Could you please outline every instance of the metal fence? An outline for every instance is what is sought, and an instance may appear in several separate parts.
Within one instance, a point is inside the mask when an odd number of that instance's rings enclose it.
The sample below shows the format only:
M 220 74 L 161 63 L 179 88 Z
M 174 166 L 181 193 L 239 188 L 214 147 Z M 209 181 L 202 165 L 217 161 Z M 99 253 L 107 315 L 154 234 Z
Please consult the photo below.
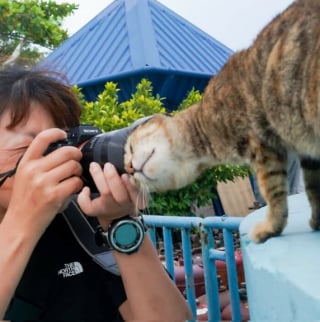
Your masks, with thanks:
M 194 229 L 198 230 L 200 237 L 205 289 L 208 308 L 208 321 L 221 321 L 220 305 L 219 300 L 219 288 L 217 276 L 216 260 L 223 260 L 226 264 L 229 292 L 232 311 L 232 321 L 241 321 L 240 301 L 238 279 L 235 255 L 233 232 L 238 230 L 242 218 L 225 216 L 221 217 L 216 216 L 203 218 L 197 217 L 192 217 L 149 215 L 144 215 L 144 220 L 149 229 L 149 233 L 155 247 L 157 247 L 157 237 L 156 228 L 161 228 L 163 235 L 163 242 L 165 258 L 165 264 L 168 271 L 175 280 L 175 275 L 174 252 L 172 235 L 173 231 L 181 230 L 181 244 L 185 275 L 185 294 L 192 311 L 195 321 L 197 318 L 197 306 L 195 290 L 195 281 L 194 277 L 191 238 L 190 234 Z M 213 231 L 215 229 L 222 229 L 224 245 L 224 250 L 216 250 Z

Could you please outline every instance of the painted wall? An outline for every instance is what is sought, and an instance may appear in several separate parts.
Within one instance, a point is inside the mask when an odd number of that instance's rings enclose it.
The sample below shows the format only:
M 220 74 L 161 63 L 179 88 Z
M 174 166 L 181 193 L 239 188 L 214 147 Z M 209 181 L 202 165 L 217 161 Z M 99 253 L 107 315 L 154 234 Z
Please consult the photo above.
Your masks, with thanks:
M 288 197 L 289 213 L 288 224 L 281 236 L 270 239 L 262 244 L 255 244 L 249 240 L 248 234 L 253 226 L 264 218 L 267 207 L 260 208 L 244 218 L 240 226 L 240 232 L 250 313 L 251 321 L 314 321 L 320 318 L 320 232 L 313 232 L 308 225 L 311 210 L 306 195 L 302 193 Z

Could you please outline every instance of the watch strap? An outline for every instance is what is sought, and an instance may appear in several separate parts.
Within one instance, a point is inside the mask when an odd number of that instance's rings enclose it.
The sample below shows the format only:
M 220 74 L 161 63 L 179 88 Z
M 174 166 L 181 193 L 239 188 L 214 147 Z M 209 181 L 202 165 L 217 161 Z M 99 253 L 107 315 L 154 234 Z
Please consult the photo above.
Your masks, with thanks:
M 94 261 L 104 269 L 115 275 L 120 275 L 120 271 L 114 258 L 111 250 L 108 244 L 97 245 L 96 239 L 96 232 L 92 225 L 88 220 L 87 216 L 82 212 L 77 203 L 75 199 L 72 199 L 66 210 L 62 213 L 71 231 L 79 244 Z

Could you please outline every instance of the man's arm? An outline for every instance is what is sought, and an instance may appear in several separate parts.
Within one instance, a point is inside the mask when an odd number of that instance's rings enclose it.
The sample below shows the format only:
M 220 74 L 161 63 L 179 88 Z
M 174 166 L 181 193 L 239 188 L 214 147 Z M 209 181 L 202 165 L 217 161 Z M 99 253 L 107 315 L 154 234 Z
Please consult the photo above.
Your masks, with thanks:
M 122 305 L 119 310 L 125 320 L 154 321 L 184 321 L 192 319 L 191 311 L 185 299 L 175 285 L 164 268 L 157 255 L 150 238 L 146 235 L 142 245 L 136 253 L 130 255 L 113 252 L 119 267 L 127 295 L 128 301 L 124 303 L 124 311 Z M 129 308 L 129 316 L 126 315 L 128 306 Z

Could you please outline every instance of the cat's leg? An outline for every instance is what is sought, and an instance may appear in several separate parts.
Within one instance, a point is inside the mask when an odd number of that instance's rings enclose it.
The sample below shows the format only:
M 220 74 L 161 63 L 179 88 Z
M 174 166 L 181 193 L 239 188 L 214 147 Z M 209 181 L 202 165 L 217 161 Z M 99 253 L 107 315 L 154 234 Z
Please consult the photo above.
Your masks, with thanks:
M 287 156 L 285 152 L 277 151 L 269 149 L 266 147 L 260 147 L 255 151 L 254 160 L 254 165 L 259 186 L 262 195 L 268 205 L 265 220 L 255 225 L 250 235 L 251 240 L 260 243 L 271 237 L 280 235 L 282 232 L 287 222 L 288 213 L 287 198 Z
M 301 165 L 303 172 L 306 193 L 308 197 L 311 206 L 312 212 L 310 221 L 310 225 L 313 230 L 320 230 L 320 160 L 316 160 L 308 158 L 301 157 Z

